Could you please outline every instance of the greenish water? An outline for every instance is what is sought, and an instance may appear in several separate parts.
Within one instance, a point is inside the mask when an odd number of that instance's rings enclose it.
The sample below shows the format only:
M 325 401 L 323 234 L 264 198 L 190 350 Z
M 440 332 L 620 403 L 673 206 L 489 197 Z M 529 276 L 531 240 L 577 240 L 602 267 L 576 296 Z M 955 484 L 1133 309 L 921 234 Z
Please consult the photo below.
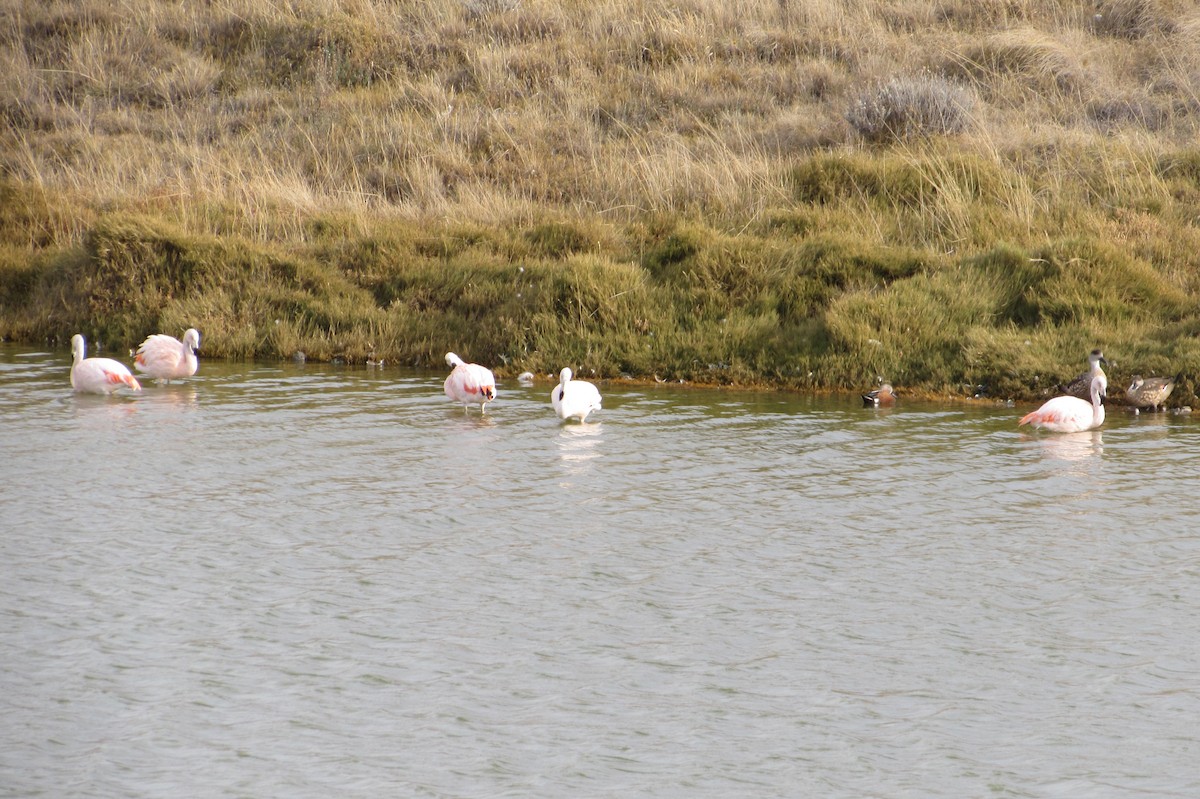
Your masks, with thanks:
M 502 382 L 485 419 L 451 404 L 441 393 L 442 372 L 203 362 L 197 378 L 128 397 L 77 396 L 69 390 L 69 353 L 0 348 L 0 796 L 214 797 L 534 796 L 1109 797 L 1200 795 L 1196 684 L 1200 673 L 1200 492 L 1196 491 L 1197 422 L 1188 416 L 1131 416 L 1114 407 L 1102 431 L 1071 436 L 1031 435 L 1015 428 L 1023 409 L 903 403 L 892 410 L 863 409 L 856 399 L 601 384 L 605 406 L 587 426 L 560 423 L 549 408 L 550 383 Z

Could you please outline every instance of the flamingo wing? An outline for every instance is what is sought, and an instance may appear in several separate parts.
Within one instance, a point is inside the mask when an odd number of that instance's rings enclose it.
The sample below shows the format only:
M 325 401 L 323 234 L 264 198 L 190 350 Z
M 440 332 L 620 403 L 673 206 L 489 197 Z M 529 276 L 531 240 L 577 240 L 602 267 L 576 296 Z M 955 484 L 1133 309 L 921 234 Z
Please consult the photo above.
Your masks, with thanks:
M 452 400 L 456 402 L 461 402 L 465 404 L 468 400 L 466 398 L 467 392 L 464 383 L 464 376 L 458 367 L 455 367 L 444 382 L 444 393 Z
M 467 368 L 471 376 L 471 380 L 475 391 L 481 395 L 485 395 L 490 399 L 495 395 L 495 381 L 494 374 L 488 368 L 475 364 L 469 364 Z

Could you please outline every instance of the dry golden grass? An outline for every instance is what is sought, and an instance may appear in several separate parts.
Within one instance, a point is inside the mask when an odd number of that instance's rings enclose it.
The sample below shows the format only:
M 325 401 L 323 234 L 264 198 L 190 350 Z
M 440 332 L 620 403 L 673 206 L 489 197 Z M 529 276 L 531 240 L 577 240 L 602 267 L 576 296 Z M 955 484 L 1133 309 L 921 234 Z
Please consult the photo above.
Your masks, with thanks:
M 8 178 L 80 198 L 80 219 L 65 231 L 77 236 L 95 209 L 129 205 L 177 215 L 190 226 L 189 207 L 210 203 L 243 209 L 246 233 L 277 235 L 255 220 L 336 208 L 417 218 L 521 219 L 544 207 L 624 219 L 663 211 L 743 224 L 783 197 L 782 179 L 793 160 L 827 148 L 856 148 L 881 136 L 852 109 L 873 92 L 940 81 L 941 93 L 957 92 L 953 125 L 922 124 L 897 132 L 900 138 L 950 132 L 964 149 L 999 156 L 1056 138 L 1102 148 L 1131 129 L 1151 135 L 1150 149 L 1166 150 L 1191 140 L 1196 132 L 1200 62 L 1194 38 L 1200 19 L 1194 4 L 1122 0 L 1106 3 L 1001 1 L 861 2 L 770 0 L 676 4 L 642 1 L 562 4 L 535 0 L 451 0 L 420 2 L 230 0 L 222 3 L 134 2 L 116 8 L 101 0 L 1 1 L 0 109 L 8 125 L 0 145 L 0 167 Z M 930 92 L 900 92 L 895 110 L 933 98 Z
M 711 364 L 722 379 L 793 381 L 814 371 L 823 385 L 849 385 L 862 370 L 886 369 L 933 386 L 999 369 L 996 352 L 1023 366 L 994 379 L 1033 391 L 1031 372 L 1073 360 L 1096 339 L 1122 335 L 1149 358 L 1193 351 L 1154 337 L 1194 335 L 1196 324 L 1174 303 L 1200 290 L 1200 5 L 1180 0 L 741 0 L 554 2 L 547 0 L 129 0 L 0 0 L 0 310 L 54 294 L 54 282 L 124 268 L 96 245 L 117 228 L 115 252 L 151 253 L 130 275 L 177 251 L 234 281 L 221 258 L 263 277 L 262 296 L 238 302 L 256 283 L 213 285 L 205 298 L 165 288 L 118 321 L 49 311 L 6 321 L 4 335 L 48 335 L 62 318 L 90 320 L 111 336 L 132 335 L 144 324 L 207 318 L 206 342 L 235 357 L 307 348 L 351 358 L 383 345 L 418 363 L 475 310 L 454 306 L 425 328 L 392 314 L 478 270 L 505 314 L 477 346 L 510 360 L 549 347 L 558 318 L 600 368 L 702 375 Z M 1065 270 L 1065 240 L 1108 276 L 1093 286 L 1062 278 L 1046 308 L 998 291 L 990 263 L 1025 274 L 1007 247 Z M 520 260 L 562 291 L 534 294 L 546 307 L 513 306 L 503 265 Z M 566 295 L 591 298 L 590 320 L 603 320 L 609 296 L 620 296 L 614 343 L 568 314 Z M 1172 301 L 1158 317 L 1126 316 L 1120 305 L 1144 283 Z M 340 286 L 301 302 L 290 260 Z M 587 248 L 555 244 L 564 230 L 586 231 Z M 1036 340 L 1052 352 L 1032 357 L 1017 341 Z M 409 241 L 412 229 L 429 231 L 430 241 Z M 648 330 L 678 328 L 648 343 Z M 463 253 L 445 243 L 477 240 Z M 357 302 L 379 303 L 356 317 Z M 963 285 L 980 295 L 958 300 Z

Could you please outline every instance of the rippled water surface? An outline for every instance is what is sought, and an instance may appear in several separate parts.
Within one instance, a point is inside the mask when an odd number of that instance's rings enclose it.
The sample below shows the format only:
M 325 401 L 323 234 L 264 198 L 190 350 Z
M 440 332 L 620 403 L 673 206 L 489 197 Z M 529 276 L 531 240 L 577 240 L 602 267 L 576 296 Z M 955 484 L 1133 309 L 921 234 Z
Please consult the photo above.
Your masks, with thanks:
M 903 403 L 891 412 L 859 408 L 854 399 L 603 384 L 604 408 L 589 425 L 560 424 L 548 408 L 549 381 L 527 388 L 506 381 L 485 419 L 451 405 L 441 393 L 442 374 L 342 367 L 203 363 L 196 379 L 113 399 L 71 393 L 68 354 L 0 346 L 0 795 L 8 797 L 732 797 L 1200 797 L 1200 417 L 1111 413 L 1102 432 L 1064 436 L 1017 432 L 1020 409 Z

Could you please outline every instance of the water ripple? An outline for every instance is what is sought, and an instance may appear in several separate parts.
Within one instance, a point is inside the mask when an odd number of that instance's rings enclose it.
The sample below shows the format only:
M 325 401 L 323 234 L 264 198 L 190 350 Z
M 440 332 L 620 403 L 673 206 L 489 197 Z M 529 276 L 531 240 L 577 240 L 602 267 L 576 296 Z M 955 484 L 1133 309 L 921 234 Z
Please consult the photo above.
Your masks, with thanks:
M 196 379 L 115 399 L 70 394 L 66 354 L 0 349 L 0 448 L 0 617 L 0 795 L 567 796 L 1196 796 L 1194 708 L 1200 661 L 1200 540 L 1192 458 L 1200 429 L 1189 417 L 1112 414 L 1102 431 L 1068 437 L 1021 432 L 1014 409 L 905 404 L 883 412 L 843 400 L 664 387 L 609 388 L 595 423 L 562 425 L 548 410 L 548 383 L 527 388 L 505 382 L 485 418 L 445 400 L 440 375 L 299 365 L 204 364 Z

